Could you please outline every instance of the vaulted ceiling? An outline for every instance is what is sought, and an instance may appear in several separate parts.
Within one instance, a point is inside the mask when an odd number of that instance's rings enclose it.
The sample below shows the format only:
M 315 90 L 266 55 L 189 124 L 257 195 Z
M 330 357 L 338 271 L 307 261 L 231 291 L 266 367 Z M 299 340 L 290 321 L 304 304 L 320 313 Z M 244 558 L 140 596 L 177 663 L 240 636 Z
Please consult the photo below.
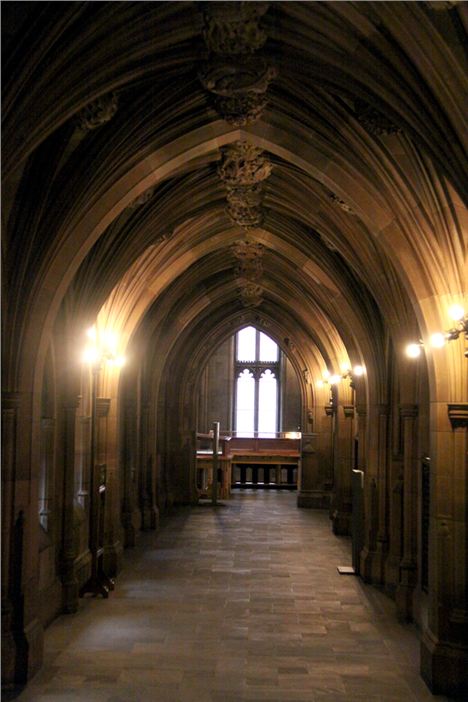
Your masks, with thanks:
M 372 367 L 386 341 L 385 328 L 396 344 L 426 324 L 424 301 L 463 291 L 465 244 L 461 229 L 466 170 L 463 100 L 467 85 L 463 53 L 467 6 L 452 2 L 288 2 L 254 3 L 141 2 L 3 3 L 4 47 L 3 149 L 5 278 L 9 288 L 4 319 L 12 343 L 5 356 L 14 359 L 18 337 L 44 348 L 61 306 L 66 304 L 83 326 L 100 312 L 126 339 L 179 353 L 194 353 L 202 338 L 211 348 L 238 325 L 259 315 L 282 345 L 292 338 L 306 356 L 312 343 L 328 365 L 347 355 Z

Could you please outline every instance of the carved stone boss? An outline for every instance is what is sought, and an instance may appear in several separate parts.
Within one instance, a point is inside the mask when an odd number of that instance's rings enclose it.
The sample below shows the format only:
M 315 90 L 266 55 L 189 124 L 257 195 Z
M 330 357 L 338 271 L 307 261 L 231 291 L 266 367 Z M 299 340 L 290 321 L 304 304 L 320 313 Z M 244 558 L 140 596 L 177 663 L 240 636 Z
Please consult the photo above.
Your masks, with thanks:
M 204 22 L 203 37 L 209 53 L 208 58 L 200 68 L 198 76 L 204 88 L 212 95 L 214 107 L 223 119 L 234 126 L 244 126 L 255 123 L 260 117 L 267 103 L 267 92 L 270 82 L 276 75 L 276 70 L 264 57 L 253 54 L 263 47 L 267 39 L 266 33 L 260 26 L 260 20 L 269 7 L 269 2 L 203 2 L 202 6 Z
M 225 188 L 228 205 L 226 211 L 232 222 L 244 228 L 260 226 L 263 220 L 263 183 L 271 174 L 272 165 L 267 156 L 262 150 L 249 143 L 238 141 L 222 149 L 222 160 L 218 170 L 218 174 Z
M 263 272 L 262 258 L 265 250 L 263 245 L 256 242 L 252 242 L 245 240 L 239 240 L 232 246 L 232 252 L 239 263 L 235 271 L 238 281 L 240 298 L 244 307 L 257 307 L 263 302 L 263 290 L 259 282 L 262 276 Z

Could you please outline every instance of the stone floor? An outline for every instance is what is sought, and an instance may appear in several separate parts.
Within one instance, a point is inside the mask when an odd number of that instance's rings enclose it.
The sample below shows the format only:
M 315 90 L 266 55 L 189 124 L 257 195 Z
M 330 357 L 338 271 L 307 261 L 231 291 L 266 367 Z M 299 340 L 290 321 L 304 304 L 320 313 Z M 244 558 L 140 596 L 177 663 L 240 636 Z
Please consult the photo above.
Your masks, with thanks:
M 140 546 L 126 554 L 125 566 L 109 599 L 84 599 L 77 614 L 60 617 L 46 632 L 45 666 L 16 700 L 25 702 L 319 702 L 409 702 L 448 699 L 431 695 L 418 674 L 418 643 L 414 628 L 396 623 L 390 600 L 353 576 L 338 575 L 337 566 L 350 564 L 350 541 L 332 535 L 326 512 L 296 509 L 296 493 L 244 491 L 216 509 L 208 505 L 181 509 L 165 523 L 159 534 L 144 534 Z

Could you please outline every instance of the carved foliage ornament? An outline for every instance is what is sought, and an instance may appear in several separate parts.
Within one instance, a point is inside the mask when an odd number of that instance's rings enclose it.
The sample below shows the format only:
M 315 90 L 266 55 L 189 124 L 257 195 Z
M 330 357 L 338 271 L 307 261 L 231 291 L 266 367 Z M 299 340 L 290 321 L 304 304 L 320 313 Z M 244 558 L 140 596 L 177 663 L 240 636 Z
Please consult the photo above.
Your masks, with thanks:
M 401 132 L 401 128 L 394 124 L 390 118 L 363 100 L 357 99 L 354 104 L 354 108 L 356 113 L 357 118 L 367 132 L 375 136 L 395 134 Z
M 239 264 L 235 271 L 236 276 L 242 281 L 257 281 L 261 278 L 263 271 L 262 259 L 265 249 L 263 245 L 255 242 L 250 242 L 246 240 L 238 240 L 232 247 L 233 254 L 238 259 Z
M 86 106 L 76 115 L 75 120 L 77 126 L 80 131 L 85 132 L 95 129 L 110 121 L 117 111 L 118 105 L 118 99 L 116 93 L 112 93 L 100 97 Z
M 240 296 L 243 306 L 248 307 L 257 307 L 262 303 L 263 299 L 262 288 L 258 283 L 263 273 L 262 259 L 265 249 L 263 245 L 256 242 L 245 240 L 239 240 L 233 243 L 232 250 L 233 254 L 238 259 L 239 264 L 235 271 L 240 287 Z
M 258 307 L 263 301 L 263 294 L 262 287 L 259 285 L 251 282 L 247 282 L 246 284 L 241 287 L 240 292 L 241 301 L 244 307 Z
M 233 59 L 221 57 L 204 64 L 201 68 L 198 75 L 201 82 L 205 89 L 215 94 L 226 98 L 251 94 L 265 94 L 270 82 L 276 75 L 276 70 L 267 64 L 261 57 L 250 57 Z
M 205 89 L 214 95 L 214 106 L 222 118 L 234 126 L 244 126 L 255 123 L 260 117 L 267 103 L 267 90 L 270 82 L 276 75 L 276 70 L 266 64 L 265 60 L 257 57 L 248 57 L 240 59 L 230 60 L 223 58 L 216 58 L 204 65 L 199 72 L 199 78 Z
M 263 58 L 253 54 L 265 44 L 267 36 L 259 24 L 261 18 L 268 8 L 269 3 L 263 2 L 203 2 L 204 25 L 203 36 L 210 55 L 209 60 L 203 64 L 199 71 L 199 79 L 203 86 L 214 98 L 214 106 L 222 118 L 234 126 L 244 126 L 255 123 L 260 117 L 267 103 L 267 92 L 270 82 L 276 75 L 276 70 Z
M 232 247 L 232 250 L 236 258 L 243 262 L 252 261 L 256 259 L 262 258 L 265 252 L 265 247 L 260 243 L 242 239 L 235 242 Z
M 253 124 L 260 118 L 267 103 L 267 96 L 260 94 L 251 92 L 243 94 L 237 94 L 231 97 L 219 97 L 215 98 L 214 103 L 215 108 L 221 117 L 231 125 L 237 127 L 247 126 Z
M 205 42 L 210 51 L 220 54 L 243 54 L 256 51 L 265 44 L 267 37 L 265 33 L 259 26 L 260 19 L 268 9 L 269 2 L 202 2 L 205 23 L 203 34 Z
M 238 141 L 222 150 L 223 158 L 218 168 L 218 174 L 223 182 L 226 189 L 226 196 L 228 203 L 226 211 L 231 220 L 243 228 L 259 227 L 263 220 L 263 213 L 262 209 L 263 193 L 262 183 L 271 173 L 271 163 L 262 150 L 246 142 Z
M 237 141 L 222 150 L 223 158 L 222 162 L 218 168 L 218 174 L 227 187 L 246 186 L 250 186 L 259 183 L 268 178 L 271 173 L 272 166 L 266 154 L 259 148 L 246 142 Z

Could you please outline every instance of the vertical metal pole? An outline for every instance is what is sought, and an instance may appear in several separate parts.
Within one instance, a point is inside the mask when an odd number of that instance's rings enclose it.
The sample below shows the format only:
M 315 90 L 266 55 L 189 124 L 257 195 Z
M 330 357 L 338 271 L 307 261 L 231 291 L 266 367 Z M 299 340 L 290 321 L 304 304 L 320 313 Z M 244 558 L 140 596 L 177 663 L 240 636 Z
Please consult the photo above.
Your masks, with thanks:
M 218 485 L 218 460 L 219 440 L 219 436 L 220 422 L 213 422 L 212 426 L 213 430 L 213 449 L 212 472 L 212 504 L 215 505 L 217 504 Z
M 92 559 L 91 577 L 96 582 L 98 578 L 98 552 L 99 506 L 99 496 L 98 492 L 99 488 L 99 481 L 96 474 L 96 437 L 97 429 L 96 425 L 97 419 L 97 390 L 99 370 L 99 365 L 93 365 L 92 369 L 91 394 L 91 430 L 90 451 L 91 455 L 90 478 L 90 548 Z

